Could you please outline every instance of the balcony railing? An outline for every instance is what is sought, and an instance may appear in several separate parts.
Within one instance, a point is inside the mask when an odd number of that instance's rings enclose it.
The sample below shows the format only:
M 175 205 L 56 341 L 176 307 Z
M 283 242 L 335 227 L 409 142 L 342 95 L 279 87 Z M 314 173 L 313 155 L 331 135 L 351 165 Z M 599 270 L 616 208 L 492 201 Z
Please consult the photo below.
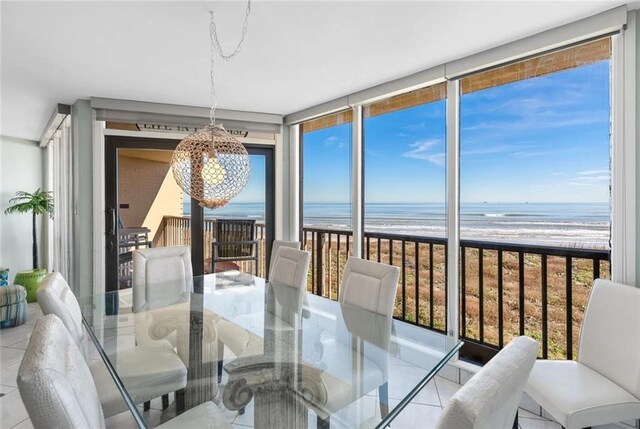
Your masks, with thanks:
M 576 355 L 578 336 L 593 279 L 610 277 L 610 251 L 563 247 L 524 245 L 474 240 L 460 240 L 459 335 L 466 342 L 462 354 L 475 360 L 486 361 L 513 337 L 524 334 L 533 337 L 541 343 L 539 356 L 544 358 L 573 359 Z M 447 267 L 446 256 L 447 240 L 443 238 L 364 232 L 363 258 L 398 266 L 401 272 L 394 312 L 394 318 L 442 333 L 447 330 Z M 312 253 L 308 281 L 308 291 L 332 299 L 337 299 L 346 261 L 353 248 L 353 236 L 351 231 L 335 229 L 303 227 L 303 248 Z M 153 241 L 154 246 L 190 245 L 190 218 L 166 216 Z M 211 258 L 211 245 L 215 229 L 215 219 L 206 219 L 205 224 L 205 258 Z M 256 236 L 260 239 L 260 254 L 265 255 L 264 224 L 257 224 Z M 264 256 L 258 273 L 265 274 Z
M 183 245 L 191 245 L 191 217 L 168 216 L 164 216 L 156 233 L 153 239 L 153 247 L 161 247 Z M 204 264 L 205 272 L 209 273 L 211 269 L 212 245 L 215 238 L 216 225 L 216 219 L 210 218 L 205 218 L 204 225 Z M 262 223 L 256 223 L 256 229 L 255 236 L 258 241 L 259 258 L 257 272 L 259 276 L 264 276 L 266 272 L 265 257 L 265 225 Z M 238 264 L 243 271 L 247 271 L 254 272 L 253 262 L 249 261 L 239 261 Z
M 460 266 L 459 337 L 465 341 L 463 355 L 478 361 L 486 361 L 514 336 L 528 335 L 540 341 L 539 357 L 548 358 L 573 359 L 576 354 L 578 336 L 593 279 L 610 277 L 609 251 L 563 247 L 524 245 L 474 240 L 460 240 Z M 447 240 L 443 238 L 364 232 L 363 258 L 397 266 L 401 270 L 394 314 L 394 318 L 444 333 L 447 328 L 447 269 L 446 254 Z M 303 232 L 303 245 L 312 255 L 308 289 L 314 293 L 336 300 L 345 263 L 354 244 L 351 231 L 304 227 Z

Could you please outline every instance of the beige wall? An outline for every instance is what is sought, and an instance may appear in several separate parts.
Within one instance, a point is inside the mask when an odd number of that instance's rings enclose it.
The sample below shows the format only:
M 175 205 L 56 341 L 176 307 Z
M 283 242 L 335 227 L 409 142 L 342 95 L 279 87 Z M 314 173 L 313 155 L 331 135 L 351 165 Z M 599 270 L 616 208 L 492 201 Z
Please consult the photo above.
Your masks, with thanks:
M 135 227 L 144 226 L 151 230 L 149 238 L 152 239 L 164 215 L 182 216 L 182 192 L 173 178 L 169 163 L 164 161 L 164 157 L 154 151 L 130 151 L 119 154 L 118 161 L 118 201 L 120 205 L 129 203 L 129 208 L 120 208 L 119 212 L 124 225 L 128 227 Z

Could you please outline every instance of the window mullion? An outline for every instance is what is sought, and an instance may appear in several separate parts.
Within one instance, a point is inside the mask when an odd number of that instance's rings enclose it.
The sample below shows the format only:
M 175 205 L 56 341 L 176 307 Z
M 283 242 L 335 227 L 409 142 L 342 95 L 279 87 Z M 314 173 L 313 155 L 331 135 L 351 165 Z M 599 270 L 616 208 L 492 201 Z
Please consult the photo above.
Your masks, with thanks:
M 353 115 L 352 128 L 352 196 L 351 200 L 352 206 L 352 219 L 351 219 L 353 235 L 353 241 L 352 256 L 362 258 L 363 229 L 363 206 L 364 202 L 362 181 L 363 175 L 363 131 L 363 110 L 362 105 L 357 105 L 352 108 Z
M 448 82 L 447 95 L 446 153 L 447 167 L 447 256 L 447 338 L 451 346 L 457 343 L 459 334 L 459 307 L 458 309 L 459 252 L 459 193 L 459 147 L 460 143 L 459 130 L 460 80 L 453 80 Z

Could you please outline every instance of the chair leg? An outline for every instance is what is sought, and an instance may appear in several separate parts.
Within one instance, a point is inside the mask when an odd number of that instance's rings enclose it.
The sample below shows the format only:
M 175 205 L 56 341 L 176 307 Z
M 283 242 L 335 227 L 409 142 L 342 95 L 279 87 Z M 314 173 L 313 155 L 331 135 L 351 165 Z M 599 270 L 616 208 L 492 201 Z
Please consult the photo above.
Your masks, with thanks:
M 224 354 L 224 344 L 220 341 L 219 340 L 217 345 L 218 349 L 218 353 L 217 372 L 217 379 L 219 384 L 221 383 L 222 379 L 223 368 Z
M 388 386 L 388 382 L 384 383 L 378 387 L 379 402 L 381 414 L 382 418 L 386 417 L 389 413 L 389 407 Z
M 143 411 L 149 411 L 150 409 L 150 401 L 145 401 L 143 407 Z
M 185 411 L 185 390 L 184 388 L 175 392 L 176 414 L 177 415 L 179 415 Z
M 169 396 L 170 395 L 166 394 L 162 396 L 162 410 L 166 410 L 168 408 L 169 404 Z
M 318 416 L 317 419 L 317 429 L 329 429 L 330 427 L 330 416 L 324 419 Z

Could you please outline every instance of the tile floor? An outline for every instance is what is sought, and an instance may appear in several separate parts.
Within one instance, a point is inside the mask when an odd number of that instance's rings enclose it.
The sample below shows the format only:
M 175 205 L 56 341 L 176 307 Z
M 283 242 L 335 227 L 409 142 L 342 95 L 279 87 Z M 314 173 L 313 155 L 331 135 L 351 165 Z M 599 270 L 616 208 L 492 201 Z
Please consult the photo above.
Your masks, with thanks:
M 0 330 L 0 429 L 17 429 L 32 428 L 27 412 L 20 397 L 16 382 L 16 377 L 19 365 L 24 353 L 35 322 L 42 314 L 37 304 L 29 304 L 27 323 L 22 326 Z M 453 394 L 459 389 L 460 385 L 446 378 L 437 376 L 403 411 L 395 420 L 391 427 L 405 429 L 418 428 L 423 429 L 432 427 Z M 520 429 L 561 429 L 560 425 L 521 408 L 519 412 Z M 252 427 L 253 417 L 253 408 L 250 403 L 242 417 L 225 409 L 225 413 L 235 429 L 244 429 Z M 107 419 L 107 427 L 112 428 L 134 428 L 135 424 L 127 412 Z M 157 425 L 162 419 L 161 403 L 159 398 L 152 402 L 150 411 L 142 413 L 151 425 Z M 371 403 L 366 405 L 379 410 L 375 393 L 360 400 Z M 599 429 L 630 429 L 631 426 L 621 424 L 597 427 Z M 457 369 L 451 367 L 442 374 L 452 378 L 450 374 L 457 374 Z M 467 371 L 461 370 L 457 379 L 467 379 L 469 375 Z M 310 423 L 309 428 L 315 427 L 315 423 Z M 398 402 L 391 397 L 391 402 Z

